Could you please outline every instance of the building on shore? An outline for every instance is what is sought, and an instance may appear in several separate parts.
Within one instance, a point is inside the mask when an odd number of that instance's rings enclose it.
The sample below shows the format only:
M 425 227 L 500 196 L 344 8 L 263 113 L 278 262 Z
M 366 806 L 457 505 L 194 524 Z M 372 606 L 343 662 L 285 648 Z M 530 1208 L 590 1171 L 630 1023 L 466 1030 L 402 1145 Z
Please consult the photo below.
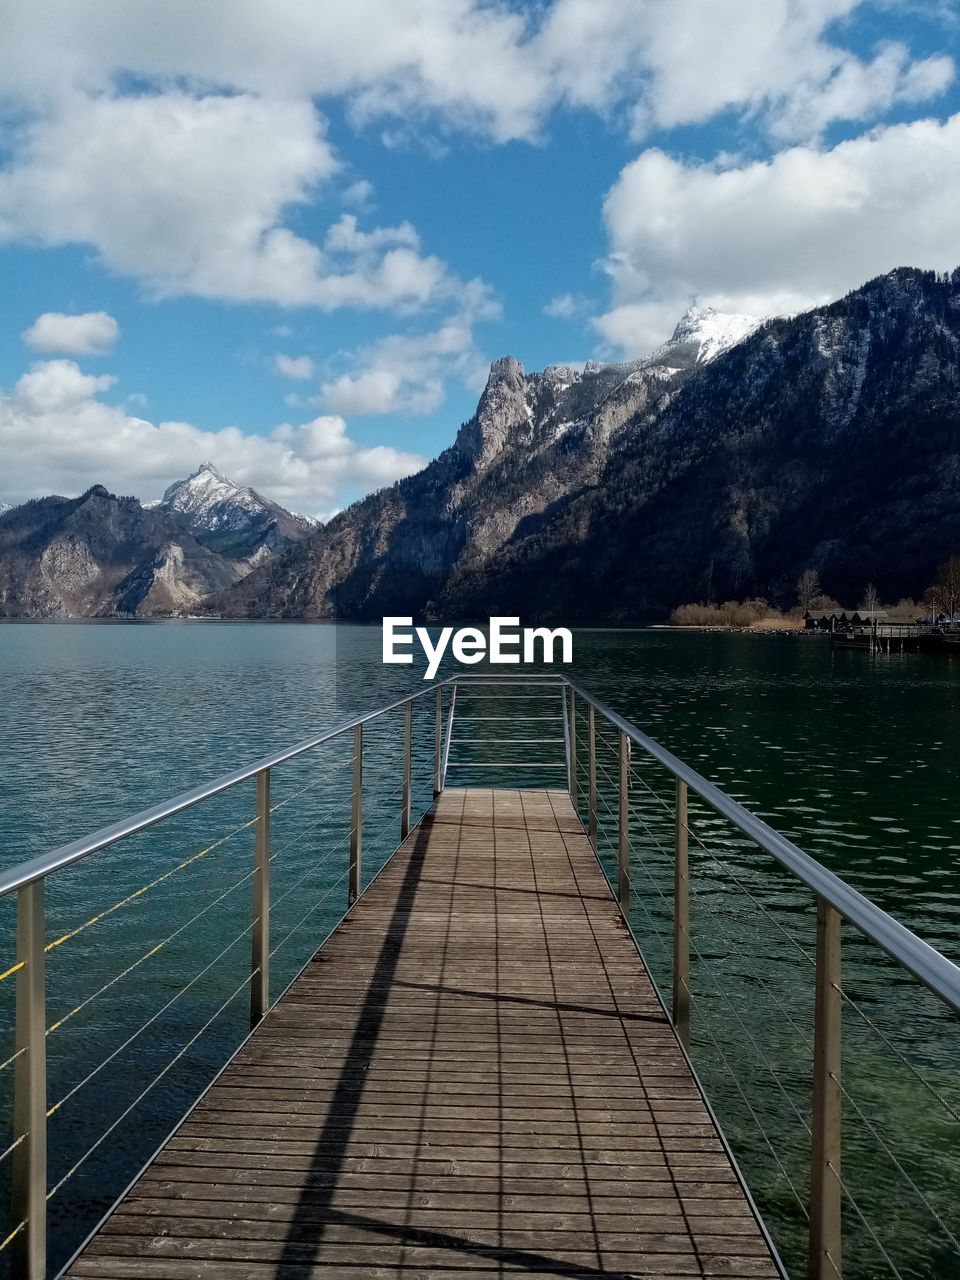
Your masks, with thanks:
M 831 611 L 808 611 L 802 616 L 806 630 L 832 632 L 841 629 L 872 627 L 876 624 L 881 625 L 888 621 L 888 611 L 883 609 L 876 610 L 856 609 L 851 610 L 839 608 Z

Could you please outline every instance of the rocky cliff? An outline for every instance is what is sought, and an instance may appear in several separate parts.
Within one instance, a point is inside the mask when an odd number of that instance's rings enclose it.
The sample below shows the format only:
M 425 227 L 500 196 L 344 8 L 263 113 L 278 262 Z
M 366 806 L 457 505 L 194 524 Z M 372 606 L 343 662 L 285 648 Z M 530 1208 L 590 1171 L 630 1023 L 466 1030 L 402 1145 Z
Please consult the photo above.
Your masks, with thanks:
M 939 560 L 960 546 L 960 278 L 901 268 L 827 307 L 791 319 L 729 325 L 707 312 L 681 323 L 673 341 L 645 361 L 573 371 L 556 366 L 529 376 L 512 357 L 495 362 L 475 416 L 460 429 L 455 444 L 422 472 L 356 504 L 311 537 L 220 596 L 214 607 L 235 616 L 374 618 L 397 612 L 452 618 L 519 612 L 523 617 L 620 620 L 660 614 L 682 601 L 761 593 L 787 604 L 800 571 L 815 566 L 829 592 L 850 597 L 871 578 L 888 598 L 921 591 Z
M 20 505 L 0 517 L 0 617 L 96 617 L 129 614 L 170 616 L 193 611 L 202 599 L 238 580 L 240 570 L 203 546 L 159 511 L 144 509 L 135 498 L 118 498 L 99 485 L 77 498 L 48 497 Z
M 290 512 L 247 486 L 239 485 L 220 472 L 211 462 L 207 461 L 188 477 L 169 486 L 156 507 L 173 518 L 203 545 L 229 558 L 247 561 L 251 567 L 310 535 L 316 528 L 315 522 Z
M 242 579 L 254 567 L 313 532 L 314 524 L 288 512 L 248 488 L 234 484 L 207 463 L 186 480 L 169 487 L 160 503 L 141 505 L 137 498 L 116 496 L 96 485 L 78 498 L 48 497 L 0 511 L 0 617 L 30 617 L 179 616 L 196 613 L 204 601 Z

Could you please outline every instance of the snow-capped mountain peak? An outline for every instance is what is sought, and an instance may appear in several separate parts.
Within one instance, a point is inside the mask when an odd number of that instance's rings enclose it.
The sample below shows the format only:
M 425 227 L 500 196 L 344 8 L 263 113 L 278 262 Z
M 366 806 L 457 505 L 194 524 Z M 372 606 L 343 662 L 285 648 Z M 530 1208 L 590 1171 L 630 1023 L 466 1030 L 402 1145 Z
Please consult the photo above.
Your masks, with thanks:
M 239 485 L 227 478 L 211 462 L 205 462 L 185 480 L 176 482 L 168 487 L 159 505 L 166 511 L 174 511 L 200 524 L 209 531 L 233 528 L 247 523 L 250 514 L 265 512 L 269 503 L 248 487 Z
M 707 363 L 747 338 L 764 323 L 764 318 L 740 313 L 724 313 L 712 307 L 691 306 L 685 313 L 678 323 L 670 340 L 661 350 L 692 345 L 697 348 L 696 363 L 700 364 Z
M 249 487 L 233 482 L 207 460 L 185 479 L 169 485 L 158 505 L 161 511 L 175 517 L 199 539 L 217 547 L 243 548 L 246 554 L 255 554 L 263 546 L 276 551 L 280 546 L 307 536 L 316 527 L 314 522 L 286 510 Z
M 0 501 L 0 517 L 8 511 L 13 509 L 11 505 L 4 502 Z

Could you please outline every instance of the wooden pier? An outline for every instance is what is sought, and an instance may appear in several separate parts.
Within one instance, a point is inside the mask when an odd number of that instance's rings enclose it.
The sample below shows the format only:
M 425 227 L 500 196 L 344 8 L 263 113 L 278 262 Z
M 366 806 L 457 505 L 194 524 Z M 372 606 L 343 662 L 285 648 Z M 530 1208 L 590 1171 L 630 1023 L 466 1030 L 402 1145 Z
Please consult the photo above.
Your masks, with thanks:
M 85 1248 L 65 1274 L 87 1280 L 302 1280 L 322 1276 L 454 1280 L 506 1274 L 526 1277 L 719 1277 L 752 1280 L 781 1273 L 565 791 L 447 789 Z
M 960 654 L 960 627 L 955 625 L 945 626 L 895 622 L 891 623 L 875 623 L 869 626 L 837 628 L 831 632 L 832 647 L 836 649 L 849 649 L 879 653 L 897 653 Z

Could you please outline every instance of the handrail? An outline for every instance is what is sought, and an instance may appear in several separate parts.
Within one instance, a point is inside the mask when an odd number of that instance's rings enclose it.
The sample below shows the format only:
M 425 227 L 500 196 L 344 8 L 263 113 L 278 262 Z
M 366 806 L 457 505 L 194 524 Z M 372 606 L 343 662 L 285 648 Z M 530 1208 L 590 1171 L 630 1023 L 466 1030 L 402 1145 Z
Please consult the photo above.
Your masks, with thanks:
M 364 820 L 362 752 L 364 725 L 402 708 L 405 728 L 401 747 L 404 797 L 397 813 L 404 837 L 409 831 L 411 813 L 413 701 L 435 694 L 439 729 L 443 688 L 456 678 L 447 676 L 367 713 L 356 715 L 308 739 L 0 873 L 0 896 L 17 895 L 16 962 L 0 975 L 0 981 L 16 975 L 15 1053 L 1 1066 L 15 1066 L 12 1122 L 16 1139 L 0 1157 L 11 1156 L 12 1221 L 20 1224 L 0 1242 L 0 1252 L 11 1246 L 13 1273 L 25 1280 L 43 1280 L 47 1273 L 47 1207 L 50 1200 L 245 989 L 249 989 L 251 1026 L 257 1026 L 270 1009 L 270 958 L 348 875 L 347 909 L 361 893 L 361 836 Z M 49 1107 L 45 1039 L 68 1019 L 172 940 L 167 937 L 71 1012 L 47 1027 L 45 967 L 46 953 L 161 882 L 156 879 L 59 939 L 46 942 L 44 923 L 46 878 L 105 848 L 249 780 L 256 779 L 256 795 L 250 797 L 255 816 L 227 836 L 177 865 L 175 871 L 190 865 L 242 830 L 256 827 L 252 869 L 204 909 L 209 909 L 246 881 L 252 884 L 250 921 L 202 971 L 179 989 L 151 1018 Z M 352 731 L 354 735 L 353 785 L 348 867 L 277 946 L 271 948 L 270 866 L 285 849 L 271 851 L 271 815 L 284 805 L 270 805 L 272 770 Z M 241 984 L 51 1189 L 47 1180 L 47 1121 L 69 1100 L 228 953 L 250 936 L 250 969 Z
M 954 1011 L 960 1014 L 960 968 L 955 964 L 843 880 L 628 721 L 567 677 L 570 687 L 605 718 L 765 851 L 916 978 Z
M 4 1155 L 13 1154 L 14 1221 L 21 1223 L 6 1240 L 20 1250 L 15 1273 L 36 1280 L 45 1276 L 46 1203 L 48 1195 L 46 1184 L 46 1120 L 76 1088 L 48 1110 L 46 1100 L 44 954 L 80 930 L 45 945 L 43 922 L 44 878 L 245 781 L 257 778 L 255 816 L 237 831 L 256 826 L 254 867 L 226 892 L 253 881 L 252 919 L 228 950 L 252 933 L 251 971 L 227 1005 L 250 984 L 252 1025 L 256 1025 L 270 1007 L 270 864 L 284 851 L 270 848 L 270 805 L 270 770 L 352 731 L 355 735 L 349 866 L 327 893 L 349 876 L 348 905 L 359 895 L 363 821 L 363 726 L 400 708 L 404 711 L 400 821 L 402 838 L 410 829 L 413 701 L 435 694 L 434 795 L 443 789 L 449 764 L 457 690 L 522 688 L 561 691 L 566 765 L 542 765 L 565 770 L 575 807 L 578 799 L 576 698 L 582 698 L 588 709 L 585 749 L 589 769 L 590 836 L 596 851 L 596 713 L 618 732 L 619 779 L 609 779 L 620 800 L 616 816 L 619 907 L 630 924 L 630 743 L 671 773 L 676 782 L 674 821 L 674 889 L 673 1026 L 683 1046 L 688 1043 L 690 914 L 690 869 L 687 854 L 687 791 L 691 791 L 816 895 L 817 936 L 810 1206 L 810 1277 L 827 1280 L 840 1273 L 841 1195 L 850 1195 L 840 1179 L 841 1053 L 840 1043 L 843 991 L 840 962 L 840 920 L 844 918 L 955 1012 L 960 1014 L 960 968 L 827 868 L 565 674 L 460 672 L 424 686 L 378 709 L 355 716 L 307 740 L 0 873 L 0 897 L 18 892 L 17 961 L 0 979 L 17 974 L 17 1052 L 4 1065 L 16 1064 L 13 1131 L 20 1135 Z M 442 689 L 451 688 L 445 736 L 442 731 Z M 176 1061 L 210 1025 L 209 1020 L 172 1061 Z M 82 1158 L 81 1164 L 112 1131 L 114 1124 Z M 540 697 L 540 693 L 522 693 L 514 702 Z M 170 1070 L 171 1062 L 148 1087 L 148 1091 Z M 218 847 L 211 845 L 182 866 Z
M 79 838 L 0 873 L 0 899 L 125 838 L 129 837 L 197 804 L 313 749 L 357 727 L 382 716 L 455 681 L 458 677 L 452 676 L 424 687 L 376 710 L 353 717 L 332 728 L 289 749 L 264 758 L 251 765 L 232 772 L 127 818 L 107 826 L 87 836 Z
M 585 689 L 566 674 L 556 676 L 536 676 L 532 679 L 565 683 L 613 725 L 687 786 L 835 909 L 944 1002 L 960 1014 L 960 968 L 819 862 Z M 404 705 L 446 686 L 462 683 L 511 683 L 515 680 L 531 680 L 531 676 L 487 676 L 480 673 L 449 676 L 376 710 L 353 717 L 305 741 L 62 846 L 0 873 L 0 898 L 256 776 Z

